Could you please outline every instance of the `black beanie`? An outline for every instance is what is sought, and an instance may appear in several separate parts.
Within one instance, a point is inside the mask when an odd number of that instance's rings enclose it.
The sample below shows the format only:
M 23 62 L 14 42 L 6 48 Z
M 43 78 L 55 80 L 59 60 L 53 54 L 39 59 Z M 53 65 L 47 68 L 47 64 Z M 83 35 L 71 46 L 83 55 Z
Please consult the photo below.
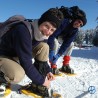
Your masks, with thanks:
M 43 14 L 41 16 L 38 22 L 38 25 L 42 24 L 42 23 L 47 21 L 55 24 L 57 29 L 60 25 L 63 19 L 64 19 L 63 14 L 63 13 L 56 8 L 52 8 L 50 9 Z
M 77 11 L 77 17 L 76 18 L 81 20 L 83 23 L 83 27 L 87 22 L 86 15 L 84 11 L 80 9 Z
M 74 19 L 80 19 L 83 23 L 83 27 L 87 22 L 86 15 L 84 11 L 82 10 L 77 6 L 74 6 L 70 8 L 72 10 L 70 10 Z

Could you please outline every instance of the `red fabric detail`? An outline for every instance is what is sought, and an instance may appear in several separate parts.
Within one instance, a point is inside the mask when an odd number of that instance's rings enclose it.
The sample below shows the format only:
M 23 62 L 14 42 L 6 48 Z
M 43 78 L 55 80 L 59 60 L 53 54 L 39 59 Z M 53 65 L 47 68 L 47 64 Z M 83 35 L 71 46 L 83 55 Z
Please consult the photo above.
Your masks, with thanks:
M 51 61 L 49 61 L 50 65 L 52 64 Z
M 56 64 L 52 64 L 51 67 L 52 68 L 57 68 L 57 65 Z
M 64 56 L 63 59 L 63 64 L 64 66 L 68 66 L 69 65 L 70 57 L 71 56 Z

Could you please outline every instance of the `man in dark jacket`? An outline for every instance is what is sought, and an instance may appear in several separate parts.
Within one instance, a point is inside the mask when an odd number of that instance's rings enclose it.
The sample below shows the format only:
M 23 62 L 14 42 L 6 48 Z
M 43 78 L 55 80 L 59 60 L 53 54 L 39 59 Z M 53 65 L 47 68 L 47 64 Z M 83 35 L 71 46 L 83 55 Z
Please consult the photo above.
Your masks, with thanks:
M 42 85 L 48 88 L 49 88 L 50 82 L 50 81 L 54 79 L 54 77 L 47 62 L 48 60 L 49 47 L 46 41 L 51 34 L 58 28 L 63 19 L 63 15 L 61 11 L 60 11 L 56 8 L 51 8 L 43 14 L 41 15 L 40 19 L 34 20 L 31 22 L 32 34 L 32 39 L 29 31 L 25 24 L 21 23 L 18 24 L 12 27 L 7 33 L 2 36 L 0 44 L 0 73 L 1 71 L 4 75 L 5 80 L 12 83 L 17 83 L 21 81 L 26 73 L 26 75 L 33 81 L 31 82 L 37 85 Z M 17 57 L 19 61 L 19 63 L 16 62 L 18 61 L 14 58 Z M 33 57 L 35 61 L 33 65 L 32 59 Z
M 69 65 L 70 57 L 72 49 L 73 43 L 72 43 L 76 36 L 80 27 L 82 27 L 86 24 L 87 20 L 86 17 L 85 12 L 78 7 L 79 6 L 75 6 L 68 8 L 67 8 L 63 6 L 60 9 L 60 11 L 62 11 L 64 15 L 65 20 L 64 18 L 64 20 L 58 29 L 49 37 L 48 42 L 50 49 L 49 57 L 49 61 L 50 61 L 53 74 L 57 74 L 59 73 L 59 69 L 58 71 L 56 63 L 60 56 L 64 55 L 63 60 L 63 65 L 61 69 L 61 71 L 68 73 L 74 73 L 74 71 Z M 55 43 L 55 39 L 59 40 L 60 38 L 60 44 L 61 44 L 56 54 L 54 50 Z M 66 54 L 64 53 L 67 52 Z

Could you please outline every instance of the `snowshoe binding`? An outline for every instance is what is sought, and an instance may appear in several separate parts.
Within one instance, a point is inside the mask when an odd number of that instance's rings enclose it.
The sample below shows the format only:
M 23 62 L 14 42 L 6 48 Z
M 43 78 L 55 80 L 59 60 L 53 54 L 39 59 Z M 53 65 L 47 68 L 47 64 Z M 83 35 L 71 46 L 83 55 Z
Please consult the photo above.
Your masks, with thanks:
M 45 98 L 45 97 L 49 98 L 49 95 L 48 90 L 45 86 L 41 85 L 37 85 L 33 83 L 28 84 L 30 85 L 22 86 L 19 90 L 19 92 L 25 94 L 26 95 L 30 95 L 36 98 Z
M 74 70 L 68 65 L 69 66 L 61 66 L 63 67 L 59 70 L 68 74 L 74 74 Z
M 58 70 L 62 73 L 63 73 L 68 76 L 74 76 L 78 74 L 74 73 L 74 70 L 69 66 L 61 66 L 63 67 Z

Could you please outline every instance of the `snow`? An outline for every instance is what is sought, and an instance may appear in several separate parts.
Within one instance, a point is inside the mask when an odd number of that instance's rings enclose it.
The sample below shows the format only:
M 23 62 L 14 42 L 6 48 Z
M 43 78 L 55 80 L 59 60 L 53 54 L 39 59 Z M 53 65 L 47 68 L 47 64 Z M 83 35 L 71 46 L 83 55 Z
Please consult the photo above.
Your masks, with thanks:
M 52 88 L 54 92 L 59 92 L 57 93 L 62 94 L 62 97 L 65 98 L 98 98 L 98 47 L 92 47 L 90 48 L 83 48 L 85 49 L 74 48 L 71 59 L 70 64 L 70 65 L 74 70 L 77 75 L 73 76 L 66 76 L 68 75 L 61 77 L 56 77 L 56 79 L 55 80 L 51 82 L 51 90 Z M 30 80 L 26 75 L 25 77 L 20 83 L 15 85 L 13 83 L 12 87 L 12 91 L 9 97 L 8 95 L 6 98 L 32 98 L 34 97 L 24 95 L 22 94 L 18 94 L 18 89 L 20 86 L 18 85 L 24 85 L 29 83 L 30 81 Z M 94 94 L 90 94 L 90 91 L 89 93 L 88 89 L 90 86 L 94 86 L 96 91 Z M 62 65 L 62 58 L 61 56 L 57 63 L 59 69 Z

